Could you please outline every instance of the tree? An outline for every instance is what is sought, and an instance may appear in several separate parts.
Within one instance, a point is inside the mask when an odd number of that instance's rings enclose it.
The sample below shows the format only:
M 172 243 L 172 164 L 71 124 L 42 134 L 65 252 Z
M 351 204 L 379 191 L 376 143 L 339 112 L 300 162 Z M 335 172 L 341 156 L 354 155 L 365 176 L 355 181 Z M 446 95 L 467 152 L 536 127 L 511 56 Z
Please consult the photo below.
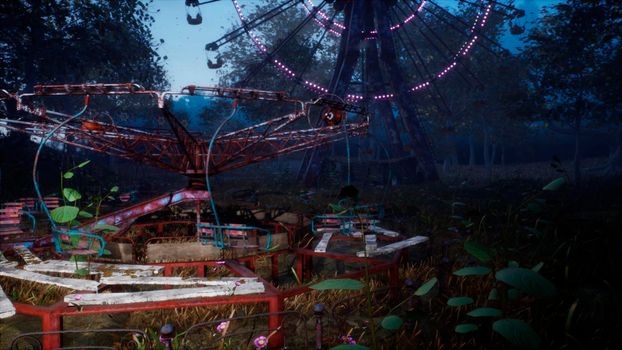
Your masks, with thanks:
M 149 28 L 154 20 L 147 9 L 150 1 L 126 0 L 75 1 L 71 0 L 0 0 L 0 88 L 12 91 L 32 91 L 34 84 L 134 82 L 142 85 L 149 89 L 164 89 L 168 86 L 163 63 L 156 50 L 159 43 L 154 40 Z M 24 154 L 32 155 L 34 146 L 25 137 L 10 137 L 0 140 L 0 155 L 3 177 L 2 196 L 23 195 L 23 189 L 31 187 L 28 173 L 28 158 Z M 155 108 L 149 109 L 137 100 L 122 99 L 93 99 L 88 112 L 107 111 L 115 118 L 115 122 L 125 119 L 137 123 L 154 118 L 138 120 L 142 116 L 152 116 Z M 47 179 L 57 179 L 56 172 L 52 169 L 63 162 L 66 155 L 56 153 L 48 157 L 54 159 L 41 167 L 43 188 L 54 188 Z M 63 110 L 72 110 L 79 101 L 70 98 L 46 100 L 46 105 Z M 122 106 L 126 113 L 131 107 L 131 119 L 119 114 Z
M 603 98 L 602 83 L 605 76 L 610 75 L 604 69 L 615 57 L 614 53 L 619 51 L 621 43 L 619 24 L 621 5 L 615 0 L 571 0 L 567 3 L 556 5 L 544 11 L 542 19 L 529 33 L 524 56 L 530 63 L 531 72 L 537 93 L 543 98 L 547 112 L 543 117 L 551 121 L 569 125 L 575 137 L 574 175 L 577 186 L 581 181 L 581 135 L 585 127 L 610 120 L 610 107 Z
M 162 60 L 156 51 L 157 46 L 149 29 L 154 19 L 149 13 L 147 3 L 137 0 L 74 1 L 66 0 L 49 1 L 39 0 L 8 0 L 0 2 L 0 46 L 3 64 L 0 73 L 0 86 L 5 89 L 30 91 L 35 83 L 127 82 L 136 82 L 148 88 L 163 88 L 167 86 Z

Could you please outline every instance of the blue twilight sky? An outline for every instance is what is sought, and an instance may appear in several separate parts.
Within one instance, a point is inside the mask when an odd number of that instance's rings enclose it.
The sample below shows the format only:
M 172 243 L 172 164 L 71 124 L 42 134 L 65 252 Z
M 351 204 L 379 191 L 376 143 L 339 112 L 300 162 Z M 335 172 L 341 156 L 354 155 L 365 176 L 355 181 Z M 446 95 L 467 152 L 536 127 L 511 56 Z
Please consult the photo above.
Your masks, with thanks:
M 231 25 L 239 23 L 232 1 L 226 0 L 219 1 L 212 4 L 201 6 L 203 21 L 201 25 L 192 26 L 187 23 L 184 0 L 156 0 L 150 5 L 150 10 L 155 19 L 152 29 L 155 40 L 164 39 L 158 50 L 162 56 L 166 55 L 168 59 L 165 66 L 173 90 L 178 90 L 182 87 L 190 84 L 205 85 L 218 85 L 218 76 L 215 70 L 208 69 L 206 63 L 205 44 L 213 41 L 222 36 Z M 518 20 L 517 24 L 522 25 L 530 23 L 537 19 L 543 6 L 551 6 L 563 0 L 516 0 L 514 6 L 526 10 L 526 16 Z M 516 50 L 521 44 L 518 36 L 512 36 L 508 34 L 502 40 L 502 44 L 511 50 Z M 456 0 L 436 0 L 439 4 L 451 7 L 459 2 Z M 239 0 L 240 3 L 251 5 L 261 1 L 257 0 Z

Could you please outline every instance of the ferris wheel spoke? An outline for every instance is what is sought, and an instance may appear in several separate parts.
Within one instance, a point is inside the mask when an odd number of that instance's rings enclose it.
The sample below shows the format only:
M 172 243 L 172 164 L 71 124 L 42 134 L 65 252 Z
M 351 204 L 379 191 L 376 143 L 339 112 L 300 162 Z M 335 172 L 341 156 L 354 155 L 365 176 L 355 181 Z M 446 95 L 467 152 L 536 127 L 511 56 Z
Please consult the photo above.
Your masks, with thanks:
M 452 114 L 452 112 L 448 105 L 444 96 L 441 92 L 437 85 L 428 72 L 429 79 L 432 81 L 432 86 L 435 93 L 431 93 L 430 95 L 434 101 L 436 107 L 439 112 L 443 110 L 443 109 L 450 114 Z M 403 46 L 408 57 L 412 63 L 421 81 L 423 81 L 426 79 L 418 66 L 416 61 L 411 52 L 408 48 L 400 32 L 396 32 L 397 37 L 399 42 Z M 438 99 L 440 103 L 444 108 L 439 108 L 439 104 Z
M 318 40 L 315 44 L 311 51 L 310 58 L 305 64 L 305 65 L 298 75 L 295 81 L 296 82 L 290 91 L 290 94 L 292 94 L 298 85 L 302 84 L 304 81 L 304 76 L 309 68 L 310 68 L 316 53 L 324 39 L 326 35 L 330 30 L 330 27 L 326 26 Z M 333 22 L 333 21 L 337 14 L 336 10 L 331 17 L 329 22 Z
M 444 14 L 455 21 L 463 25 L 468 29 L 472 26 L 466 22 L 446 9 L 442 6 L 438 5 L 435 1 L 431 0 L 427 0 L 427 2 L 432 4 Z M 492 39 L 483 33 L 478 31 L 478 35 L 498 48 L 503 52 L 508 51 L 504 47 L 495 40 Z M 434 12 L 426 8 L 423 8 L 428 12 L 434 14 Z M 479 40 L 475 43 L 482 43 Z M 461 33 L 465 34 L 464 32 L 460 31 Z
M 288 0 L 283 3 L 273 8 L 259 16 L 249 21 L 243 22 L 241 26 L 227 33 L 218 39 L 206 45 L 205 49 L 213 51 L 245 34 L 246 32 L 255 28 L 270 20 L 293 7 L 297 5 L 298 0 Z
M 488 3 L 490 3 L 504 7 L 511 9 L 513 11 L 518 11 L 515 7 L 495 1 L 491 0 L 487 0 Z M 491 11 L 506 17 L 514 17 L 514 14 L 509 14 L 505 12 L 498 10 L 494 9 L 494 6 L 491 10 Z M 457 0 L 460 2 L 474 6 L 483 7 L 483 3 L 480 4 L 472 2 L 465 0 Z
M 433 11 L 427 10 L 426 11 L 442 22 L 447 25 L 456 32 L 460 34 L 464 37 L 468 39 L 469 37 L 465 30 L 462 30 L 456 26 L 446 18 Z M 482 41 L 477 41 L 476 44 L 486 50 L 487 52 L 496 57 L 499 57 L 499 54 L 491 48 L 483 43 Z M 498 45 L 495 41 L 493 44 Z
M 419 28 L 420 33 L 441 56 L 445 59 L 446 63 L 451 64 L 454 62 L 458 62 L 460 58 L 434 30 L 418 15 L 415 16 L 421 23 L 431 34 L 454 58 L 452 62 L 452 58 L 447 56 L 423 31 Z M 462 60 L 462 66 L 469 76 L 470 76 L 480 85 L 482 85 L 481 81 L 476 77 L 468 67 L 468 63 L 466 60 Z M 460 77 L 470 86 L 473 86 L 459 70 L 457 72 Z M 401 7 L 397 6 L 400 11 L 405 12 Z
M 326 1 L 322 1 L 322 3 L 316 7 L 299 23 L 297 27 L 292 30 L 283 40 L 279 42 L 278 46 L 271 51 L 272 52 L 267 53 L 261 63 L 242 80 L 238 84 L 238 86 L 244 86 L 250 82 L 266 65 L 275 59 L 277 53 L 284 47 L 301 31 L 310 20 L 314 18 L 318 11 L 320 11 L 327 3 Z
M 330 82 L 328 91 L 339 96 L 344 96 L 350 84 L 355 67 L 354 66 L 360 56 L 360 45 L 362 41 L 362 21 L 361 17 L 364 12 L 364 1 L 352 1 L 347 4 L 344 10 L 345 20 L 348 24 L 342 35 L 346 40 L 342 39 L 339 48 L 336 67 Z
M 406 31 L 403 32 L 410 46 L 417 57 L 427 77 L 424 76 L 417 66 L 415 66 L 417 72 L 422 80 L 427 80 L 431 84 L 433 89 L 440 100 L 445 109 L 451 113 L 451 110 L 448 106 L 445 98 L 436 84 L 436 80 L 434 76 L 430 71 L 427 66 L 422 56 L 414 43 L 410 37 L 408 36 Z M 402 45 L 406 48 L 406 52 L 410 55 L 410 50 L 408 50 L 408 46 L 404 43 L 404 40 L 399 32 L 397 32 L 398 38 L 402 40 Z M 436 101 L 435 103 L 438 109 L 438 104 Z M 435 94 L 431 94 L 435 101 L 434 95 Z

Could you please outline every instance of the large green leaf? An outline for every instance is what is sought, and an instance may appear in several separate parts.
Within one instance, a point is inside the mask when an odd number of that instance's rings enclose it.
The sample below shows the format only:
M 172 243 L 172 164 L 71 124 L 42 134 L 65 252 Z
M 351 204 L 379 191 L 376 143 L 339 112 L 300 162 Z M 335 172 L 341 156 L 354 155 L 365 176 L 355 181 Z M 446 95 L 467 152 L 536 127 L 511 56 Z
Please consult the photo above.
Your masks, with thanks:
M 334 289 L 341 290 L 358 290 L 363 288 L 364 284 L 360 281 L 352 279 L 328 279 L 323 281 L 316 284 L 310 286 L 311 289 L 318 290 L 336 290 Z
M 68 187 L 63 189 L 63 194 L 66 199 L 70 202 L 74 202 L 82 198 L 81 194 L 77 191 L 75 189 L 69 188 Z
M 565 177 L 561 177 L 552 181 L 548 184 L 542 188 L 542 190 L 547 191 L 557 191 L 561 188 L 566 184 L 566 179 Z
M 481 266 L 472 266 L 470 267 L 465 267 L 456 271 L 453 272 L 454 275 L 461 276 L 485 275 L 491 272 L 491 269 L 487 267 Z
M 467 313 L 468 316 L 475 317 L 498 317 L 502 315 L 502 311 L 496 308 L 486 307 L 480 307 L 482 308 L 477 308 Z
M 470 323 L 466 323 L 468 324 L 458 324 L 455 328 L 455 332 L 458 333 L 464 334 L 472 332 L 478 330 L 479 327 L 477 325 Z
M 429 280 L 422 285 L 416 290 L 414 294 L 417 296 L 423 296 L 427 294 L 436 284 L 438 281 L 436 277 L 433 277 L 433 278 Z
M 496 272 L 495 276 L 497 280 L 501 281 L 526 293 L 537 296 L 551 296 L 555 294 L 556 290 L 555 286 L 548 280 L 533 270 L 524 268 L 510 267 Z
M 394 315 L 388 315 L 381 321 L 381 325 L 384 329 L 391 330 L 395 330 L 399 329 L 402 325 L 403 324 L 403 320 L 398 316 Z
M 83 210 L 79 211 L 78 216 L 79 216 L 83 218 L 93 218 L 93 214 L 90 213 L 86 211 L 81 211 Z
M 490 291 L 488 296 L 488 300 L 498 300 L 499 298 L 499 293 L 497 289 L 498 288 L 492 288 Z
M 328 350 L 369 350 L 369 348 L 368 347 L 357 344 L 342 344 L 331 348 Z
M 527 350 L 539 349 L 541 345 L 541 339 L 529 325 L 523 321 L 515 319 L 502 319 L 493 323 L 492 330 L 499 334 L 511 343 L 516 349 Z
M 471 298 L 466 296 L 461 296 L 463 297 L 456 297 L 448 299 L 447 304 L 447 305 L 456 307 L 457 306 L 462 306 L 471 304 L 475 301 Z
M 487 262 L 491 260 L 494 256 L 494 252 L 485 246 L 476 241 L 472 240 L 468 240 L 464 242 L 464 247 L 467 252 L 479 260 L 483 262 Z
M 74 175 L 74 173 L 70 171 L 68 171 L 64 173 L 63 176 L 64 179 L 71 179 Z
M 532 271 L 537 272 L 539 272 L 544 265 L 544 262 L 539 262 L 538 264 L 533 267 L 532 266 Z
M 74 206 L 61 206 L 51 211 L 50 214 L 53 220 L 57 223 L 66 223 L 70 222 L 76 218 L 79 212 L 79 208 Z

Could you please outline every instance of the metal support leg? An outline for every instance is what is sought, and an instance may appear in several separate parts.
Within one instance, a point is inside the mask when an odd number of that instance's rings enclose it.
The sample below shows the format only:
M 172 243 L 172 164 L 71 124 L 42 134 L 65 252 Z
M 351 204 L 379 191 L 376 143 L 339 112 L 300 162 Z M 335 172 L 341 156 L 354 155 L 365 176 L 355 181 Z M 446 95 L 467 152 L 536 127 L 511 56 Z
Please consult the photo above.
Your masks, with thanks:
M 296 273 L 299 280 L 299 282 L 303 283 L 305 279 L 303 275 L 303 267 L 305 256 L 302 254 L 297 254 L 296 259 Z
M 43 332 L 62 331 L 62 316 L 59 315 L 53 312 L 41 315 L 42 329 Z M 61 347 L 62 343 L 61 338 L 61 334 L 48 334 L 42 336 L 42 344 L 44 350 L 51 350 L 56 349 Z
M 268 320 L 268 326 L 271 332 L 275 330 L 279 329 L 279 330 L 270 336 L 269 343 L 269 349 L 281 349 L 284 345 L 284 337 L 282 332 L 279 328 L 281 325 L 283 316 L 280 314 L 283 310 L 283 300 L 282 296 L 278 294 L 274 294 L 269 301 L 269 313 L 271 313 Z
M 279 277 L 279 255 L 276 254 L 271 256 L 271 271 L 272 283 L 276 283 Z

